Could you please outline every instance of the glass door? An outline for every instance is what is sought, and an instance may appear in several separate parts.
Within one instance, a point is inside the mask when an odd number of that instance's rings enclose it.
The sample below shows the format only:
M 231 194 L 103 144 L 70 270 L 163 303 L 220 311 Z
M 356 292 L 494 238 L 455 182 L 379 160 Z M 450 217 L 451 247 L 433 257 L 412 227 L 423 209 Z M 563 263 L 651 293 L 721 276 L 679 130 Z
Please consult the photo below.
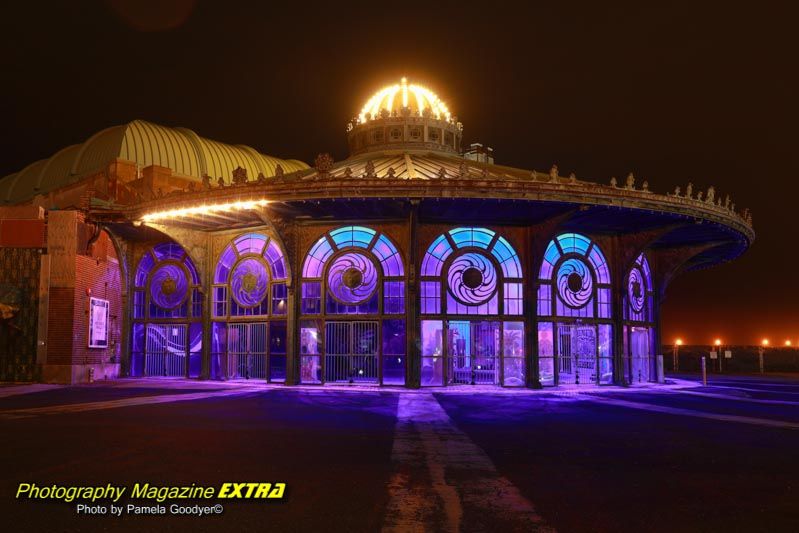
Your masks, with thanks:
M 500 343 L 501 323 L 490 321 L 454 321 L 449 321 L 447 335 L 448 363 L 448 384 L 499 384 Z

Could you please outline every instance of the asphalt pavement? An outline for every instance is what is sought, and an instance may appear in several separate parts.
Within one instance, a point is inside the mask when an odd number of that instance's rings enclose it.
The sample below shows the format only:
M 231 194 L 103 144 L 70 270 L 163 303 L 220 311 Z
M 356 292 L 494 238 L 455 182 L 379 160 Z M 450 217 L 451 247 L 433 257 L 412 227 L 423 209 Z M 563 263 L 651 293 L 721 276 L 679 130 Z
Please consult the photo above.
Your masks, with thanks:
M 172 530 L 325 531 L 799 531 L 799 508 L 796 503 L 799 474 L 799 376 L 711 376 L 708 388 L 691 375 L 670 376 L 671 385 L 622 388 L 610 387 L 532 391 L 466 387 L 412 391 L 350 387 L 291 388 L 248 382 L 227 383 L 166 380 L 123 380 L 71 387 L 0 384 L 0 455 L 3 459 L 0 512 L 13 531 Z M 223 501 L 223 513 L 209 516 L 89 516 L 77 514 L 75 503 L 14 499 L 19 482 L 66 485 L 207 485 L 246 481 L 285 482 L 288 486 L 284 500 Z

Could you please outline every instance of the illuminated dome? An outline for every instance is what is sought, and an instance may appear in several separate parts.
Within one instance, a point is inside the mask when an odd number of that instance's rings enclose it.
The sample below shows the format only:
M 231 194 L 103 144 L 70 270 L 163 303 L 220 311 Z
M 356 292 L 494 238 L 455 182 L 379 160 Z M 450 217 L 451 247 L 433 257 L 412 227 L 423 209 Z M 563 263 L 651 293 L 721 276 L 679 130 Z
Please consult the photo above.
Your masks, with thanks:
M 377 92 L 366 102 L 358 116 L 358 122 L 365 122 L 372 118 L 377 118 L 386 112 L 390 115 L 407 114 L 418 116 L 428 115 L 437 119 L 449 122 L 453 120 L 452 116 L 446 104 L 434 93 L 428 88 L 415 84 L 408 84 L 407 78 L 403 77 L 398 84 L 385 87 Z
M 350 155 L 355 155 L 370 152 L 404 150 L 447 152 L 453 154 L 460 154 L 462 135 L 462 125 L 451 112 L 448 107 L 435 93 L 423 86 L 410 83 L 403 77 L 398 84 L 386 86 L 378 91 L 367 101 L 358 114 L 347 126 Z

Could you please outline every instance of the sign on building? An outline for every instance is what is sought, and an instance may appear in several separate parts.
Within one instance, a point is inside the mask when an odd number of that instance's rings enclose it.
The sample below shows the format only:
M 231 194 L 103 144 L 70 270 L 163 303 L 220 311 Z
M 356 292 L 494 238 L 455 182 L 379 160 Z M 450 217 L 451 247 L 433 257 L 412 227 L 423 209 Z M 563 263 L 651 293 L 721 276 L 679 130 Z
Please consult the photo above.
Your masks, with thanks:
M 109 302 L 108 300 L 91 297 L 90 302 L 89 329 L 89 337 L 88 348 L 104 348 L 108 347 L 108 328 Z

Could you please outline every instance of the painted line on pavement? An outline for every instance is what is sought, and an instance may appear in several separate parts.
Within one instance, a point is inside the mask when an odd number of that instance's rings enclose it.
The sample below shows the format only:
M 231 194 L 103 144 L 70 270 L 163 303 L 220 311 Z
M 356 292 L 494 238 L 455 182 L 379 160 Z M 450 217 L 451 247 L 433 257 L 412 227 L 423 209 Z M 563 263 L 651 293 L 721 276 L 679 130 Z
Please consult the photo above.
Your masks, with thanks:
M 509 531 L 555 531 L 545 524 L 532 505 L 509 480 L 500 474 L 486 453 L 458 429 L 432 394 L 401 394 L 397 409 L 397 421 L 391 459 L 394 467 L 394 472 L 388 485 L 389 501 L 383 527 L 384 532 L 430 531 L 434 530 L 456 532 L 461 530 L 465 507 L 469 513 L 490 518 L 493 527 L 502 527 Z
M 203 399 L 216 397 L 242 395 L 257 392 L 262 392 L 262 389 L 250 388 L 241 388 L 221 391 L 212 391 L 189 394 L 182 394 L 147 396 L 140 396 L 129 398 L 105 401 L 79 403 L 31 408 L 14 409 L 0 412 L 0 419 L 17 419 L 48 415 L 83 412 L 142 405 L 151 405 Z
M 672 392 L 672 394 L 685 394 L 695 396 L 740 401 L 751 403 L 778 405 L 799 405 L 799 402 L 795 401 L 752 398 L 716 393 L 708 393 L 696 391 L 681 390 L 679 391 Z
M 698 411 L 690 409 L 664 406 L 605 397 L 593 397 L 585 395 L 581 397 L 587 401 L 605 405 L 610 405 L 660 413 L 708 419 L 720 421 L 741 423 L 760 426 L 787 429 L 799 429 L 799 423 L 745 416 L 714 413 L 703 411 Z
M 31 384 L 27 385 L 14 385 L 6 387 L 0 387 L 0 398 L 3 398 L 20 395 L 40 392 L 57 389 L 65 388 L 65 385 L 45 384 Z

